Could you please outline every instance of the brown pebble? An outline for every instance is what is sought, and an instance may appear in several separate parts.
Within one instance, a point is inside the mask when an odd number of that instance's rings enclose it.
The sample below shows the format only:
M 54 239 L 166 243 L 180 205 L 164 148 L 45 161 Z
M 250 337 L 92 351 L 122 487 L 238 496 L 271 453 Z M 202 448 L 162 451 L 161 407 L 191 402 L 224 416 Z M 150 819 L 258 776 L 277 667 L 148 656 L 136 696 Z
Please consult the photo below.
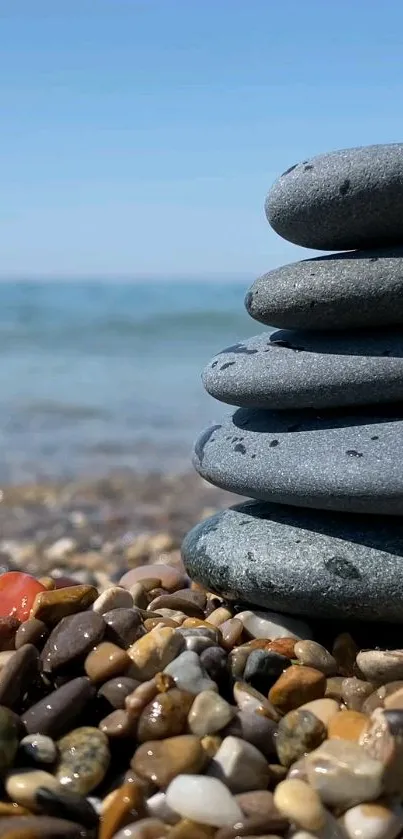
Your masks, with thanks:
M 99 832 L 99 839 L 111 839 L 117 831 L 128 824 L 145 815 L 144 793 L 141 787 L 138 783 L 132 782 L 126 782 L 114 792 L 113 798 L 108 806 L 102 810 L 102 817 Z
M 32 644 L 37 647 L 41 648 L 49 633 L 47 626 L 41 621 L 35 618 L 22 622 L 16 633 L 15 640 L 15 649 L 17 650 L 25 644 Z
M 136 582 L 129 590 L 130 594 L 131 594 L 134 606 L 140 609 L 145 610 L 147 609 L 149 600 L 146 592 L 141 582 Z
M 47 735 L 53 738 L 59 737 L 70 729 L 73 724 L 95 695 L 95 689 L 86 677 L 78 677 L 69 681 L 61 687 L 53 691 L 27 710 L 22 714 L 22 720 L 28 733 L 38 733 Z
M 43 621 L 46 625 L 53 626 L 63 618 L 85 610 L 98 598 L 98 590 L 93 586 L 82 584 L 38 593 L 35 598 L 29 617 L 38 619 Z
M 145 707 L 160 691 L 158 689 L 155 678 L 154 678 L 139 684 L 132 693 L 127 696 L 125 702 L 125 707 L 131 717 L 138 718 Z
M 125 700 L 127 696 L 135 690 L 139 683 L 137 681 L 126 676 L 119 676 L 104 683 L 98 690 L 98 696 L 106 700 L 112 708 L 116 710 L 125 708 Z
M 0 835 L 1 839 L 11 839 L 13 831 L 15 839 L 53 839 L 82 839 L 83 835 L 83 826 L 70 821 L 46 816 L 20 816 L 13 819 L 11 825 L 9 818 L 0 818 Z
M 133 662 L 132 675 L 142 681 L 150 679 L 165 668 L 173 659 L 177 657 L 184 648 L 185 644 L 183 637 L 177 633 L 174 629 L 166 627 L 161 628 L 157 628 L 136 641 L 128 650 L 128 654 Z
M 204 611 L 197 602 L 193 602 L 191 598 L 186 598 L 181 596 L 180 592 L 176 592 L 171 594 L 164 593 L 151 600 L 148 607 L 152 611 L 156 611 L 167 608 L 180 611 L 189 617 L 204 618 Z M 196 593 L 188 592 L 191 594 L 198 594 Z
M 358 742 L 362 733 L 367 729 L 369 721 L 369 717 L 361 712 L 352 710 L 340 711 L 331 718 L 328 725 L 328 739 L 336 738 Z
M 335 640 L 333 646 L 332 653 L 337 663 L 339 674 L 345 676 L 351 676 L 355 675 L 355 665 L 358 648 L 355 642 L 350 634 L 346 632 L 338 635 Z
M 108 641 L 103 641 L 88 654 L 84 663 L 84 669 L 87 675 L 93 683 L 102 683 L 116 676 L 123 675 L 130 665 L 130 659 L 126 652 L 116 645 Z
M 149 741 L 140 745 L 132 758 L 131 765 L 139 775 L 153 781 L 159 788 L 165 788 L 178 774 L 196 774 L 200 772 L 208 759 L 199 738 L 193 735 L 181 735 L 160 741 Z
M 324 696 L 326 684 L 326 679 L 323 673 L 315 669 L 301 665 L 290 665 L 280 676 L 270 690 L 268 697 L 275 707 L 284 713 L 294 709 L 305 703 Z
M 7 651 L 15 649 L 15 637 L 21 622 L 17 618 L 10 616 L 6 616 L 4 617 L 0 617 L 0 651 Z
M 132 738 L 136 736 L 137 728 L 137 721 L 132 719 L 124 709 L 117 709 L 112 712 L 99 723 L 99 728 L 108 738 Z
M 295 658 L 294 653 L 295 644 L 297 640 L 296 638 L 289 637 L 280 638 L 274 639 L 268 643 L 267 648 L 270 651 L 277 652 L 291 659 Z
M 157 740 L 175 736 L 184 733 L 187 727 L 187 717 L 194 700 L 194 696 L 188 692 L 173 688 L 164 693 L 159 693 L 143 710 L 138 721 L 138 731 L 137 735 L 139 742 L 145 742 L 149 740 Z
M 31 644 L 26 644 L 13 654 L 10 659 L 1 671 L 0 676 L 0 704 L 15 710 L 19 705 L 27 691 L 37 677 L 39 672 L 39 655 L 37 649 Z
M 144 627 L 148 633 L 149 632 L 152 631 L 155 627 L 160 626 L 175 628 L 178 628 L 178 623 L 170 618 L 164 618 L 160 617 L 158 618 L 151 618 L 145 619 L 144 623 Z
M 331 676 L 337 673 L 338 666 L 334 657 L 323 646 L 316 642 L 311 640 L 299 640 L 295 645 L 294 651 L 295 656 L 301 664 L 312 667 L 322 672 L 326 676 Z
M 228 650 L 232 650 L 235 645 L 239 643 L 243 632 L 243 623 L 236 618 L 231 618 L 219 625 L 222 635 L 222 646 Z
M 46 673 L 51 673 L 67 665 L 72 664 L 89 653 L 102 639 L 105 631 L 105 622 L 102 616 L 92 611 L 78 613 L 64 618 L 58 623 L 51 633 L 43 649 L 41 657 L 43 670 Z
M 0 801 L 0 818 L 4 816 L 16 816 L 29 814 L 29 812 L 26 808 L 21 806 L 14 802 L 10 802 Z

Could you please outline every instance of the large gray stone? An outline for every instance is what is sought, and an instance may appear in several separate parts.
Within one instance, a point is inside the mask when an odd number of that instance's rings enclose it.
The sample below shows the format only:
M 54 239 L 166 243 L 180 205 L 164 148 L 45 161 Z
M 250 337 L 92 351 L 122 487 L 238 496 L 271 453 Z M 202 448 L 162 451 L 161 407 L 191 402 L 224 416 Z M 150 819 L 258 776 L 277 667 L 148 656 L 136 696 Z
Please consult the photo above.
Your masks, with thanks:
M 398 515 L 403 514 L 403 405 L 378 406 L 376 412 L 370 409 L 356 409 L 354 415 L 339 411 L 327 411 L 320 415 L 315 411 L 285 411 L 275 412 L 241 409 L 223 423 L 209 428 L 197 440 L 194 452 L 194 465 L 198 472 L 211 483 L 241 495 L 268 501 L 305 507 L 353 512 Z
M 403 324 L 403 247 L 367 251 L 359 251 L 316 258 L 286 265 L 271 271 L 257 279 L 246 296 L 245 305 L 250 315 L 257 320 L 271 326 L 294 329 L 332 330 Z
M 325 250 L 345 250 L 357 248 L 366 248 L 403 243 L 403 144 L 390 144 L 347 149 L 324 154 L 302 162 L 288 169 L 274 184 L 266 200 L 266 215 L 273 229 L 282 237 L 298 245 Z
M 190 576 L 207 587 L 228 597 L 271 609 L 314 617 L 391 621 L 403 622 L 403 520 L 374 516 L 342 515 L 335 513 L 321 513 L 276 505 L 250 502 L 219 513 L 198 525 L 186 535 L 182 548 L 184 562 Z
M 403 332 L 391 330 L 330 334 L 289 331 L 282 330 L 257 336 L 224 350 L 214 358 L 204 371 L 203 382 L 208 392 L 214 397 L 229 404 L 245 407 L 277 409 L 294 409 L 350 406 L 403 400 Z

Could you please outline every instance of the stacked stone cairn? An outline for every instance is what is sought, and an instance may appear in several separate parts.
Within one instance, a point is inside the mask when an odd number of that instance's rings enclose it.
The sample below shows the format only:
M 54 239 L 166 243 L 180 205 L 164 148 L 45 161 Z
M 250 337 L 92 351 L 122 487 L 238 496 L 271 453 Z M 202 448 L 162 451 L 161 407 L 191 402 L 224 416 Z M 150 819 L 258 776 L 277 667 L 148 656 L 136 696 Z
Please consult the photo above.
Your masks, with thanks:
M 266 202 L 266 215 L 274 231 L 295 244 L 323 251 L 343 251 L 282 266 L 258 278 L 246 296 L 246 307 L 251 317 L 275 329 L 224 350 L 211 361 L 203 375 L 206 390 L 219 400 L 239 407 L 231 417 L 201 433 L 194 449 L 194 466 L 206 481 L 252 499 L 203 521 L 187 535 L 183 545 L 184 562 L 191 577 L 227 598 L 293 615 L 363 621 L 403 622 L 403 143 L 335 151 L 292 166 L 274 183 Z

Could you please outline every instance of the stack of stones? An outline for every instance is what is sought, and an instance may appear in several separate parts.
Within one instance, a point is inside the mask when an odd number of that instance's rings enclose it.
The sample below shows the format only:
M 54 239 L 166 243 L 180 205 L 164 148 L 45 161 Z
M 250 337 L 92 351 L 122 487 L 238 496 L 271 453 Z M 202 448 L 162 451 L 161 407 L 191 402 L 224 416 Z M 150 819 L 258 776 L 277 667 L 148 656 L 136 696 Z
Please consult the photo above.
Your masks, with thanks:
M 204 387 L 217 399 L 239 407 L 231 418 L 206 430 L 195 443 L 194 464 L 199 473 L 211 483 L 255 500 L 240 504 L 201 523 L 187 535 L 183 547 L 184 562 L 191 577 L 228 598 L 287 613 L 320 617 L 403 622 L 403 332 L 403 143 L 336 151 L 293 166 L 276 181 L 267 198 L 266 215 L 273 229 L 287 240 L 309 248 L 344 251 L 279 267 L 258 279 L 246 296 L 246 309 L 257 321 L 278 328 L 222 351 L 204 371 Z

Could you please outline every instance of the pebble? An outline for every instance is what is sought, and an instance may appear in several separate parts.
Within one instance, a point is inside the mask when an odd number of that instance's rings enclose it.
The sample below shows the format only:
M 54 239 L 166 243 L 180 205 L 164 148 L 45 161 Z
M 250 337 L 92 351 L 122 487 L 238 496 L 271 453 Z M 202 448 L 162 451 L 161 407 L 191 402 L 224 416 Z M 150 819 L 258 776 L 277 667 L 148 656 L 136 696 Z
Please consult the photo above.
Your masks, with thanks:
M 211 647 L 214 646 L 214 642 L 209 638 L 205 636 L 193 637 L 186 637 L 186 635 L 184 639 L 185 643 L 185 649 L 196 653 L 200 656 L 202 652 Z
M 27 687 L 31 685 L 38 676 L 39 668 L 39 658 L 37 649 L 32 644 L 26 644 L 13 654 L 0 672 L 0 704 L 14 709 L 18 707 L 27 691 Z
M 107 612 L 120 608 L 129 609 L 133 608 L 133 598 L 128 590 L 120 586 L 110 586 L 98 596 L 92 605 L 92 610 L 103 616 Z
M 177 688 L 173 688 L 163 693 L 159 693 L 142 711 L 138 721 L 137 738 L 139 742 L 145 742 L 151 740 L 157 740 L 175 736 L 184 733 L 187 726 L 188 714 L 194 699 L 193 695 Z
M 155 676 L 154 678 L 139 684 L 132 693 L 128 695 L 125 701 L 125 707 L 132 718 L 138 718 L 142 711 L 151 700 L 155 698 L 160 691 Z
M 0 706 L 0 771 L 7 769 L 13 762 L 17 752 L 19 736 L 18 723 L 17 725 L 18 718 L 9 708 Z
M 241 638 L 243 631 L 243 624 L 238 618 L 230 618 L 222 623 L 219 628 L 222 634 L 222 645 L 227 650 L 231 650 L 236 644 L 241 643 Z
M 139 609 L 146 610 L 148 606 L 148 600 L 147 593 L 141 583 L 137 582 L 132 586 L 130 587 L 129 592 L 131 596 L 132 600 L 132 604 Z
M 22 721 L 29 734 L 41 734 L 56 738 L 68 731 L 95 695 L 95 689 L 86 677 L 77 677 L 53 691 L 27 710 L 22 714 Z
M 139 815 L 145 815 L 144 795 L 140 784 L 134 781 L 125 783 L 114 791 L 111 798 L 110 803 L 103 807 L 101 824 L 100 826 L 99 839 L 110 839 L 121 828 L 133 820 Z
M 45 816 L 29 816 L 14 816 L 12 822 L 12 828 L 8 819 L 0 818 L 0 836 L 4 839 L 83 839 L 83 828 L 81 824 L 77 824 L 67 820 Z
M 155 598 L 149 603 L 148 608 L 151 611 L 158 611 L 164 609 L 168 609 L 181 612 L 189 617 L 204 618 L 204 608 L 200 606 L 198 601 L 197 592 L 193 592 L 189 591 L 189 596 L 185 597 L 182 592 L 177 592 L 170 594 L 164 593 Z
M 71 731 L 57 742 L 60 757 L 56 771 L 56 777 L 61 785 L 71 791 L 85 795 L 92 791 L 103 779 L 108 768 L 110 760 L 110 755 L 108 743 L 108 739 L 105 734 L 96 728 L 85 726 Z
M 300 665 L 291 665 L 279 677 L 269 692 L 269 699 L 271 703 L 283 713 L 285 713 L 296 708 L 305 703 L 323 697 L 325 692 L 326 682 L 325 676 L 319 671 L 313 668 Z
M 188 819 L 181 819 L 170 832 L 169 835 L 170 839 L 209 839 L 216 834 L 215 828 L 205 825 L 200 824 Z
M 198 637 L 207 638 L 214 644 L 216 645 L 220 643 L 221 634 L 220 631 L 212 626 L 206 626 L 200 626 L 192 628 L 185 628 L 182 626 L 176 631 L 181 635 L 185 638 L 194 638 Z
M 53 626 L 63 618 L 79 612 L 84 611 L 92 605 L 98 596 L 98 591 L 94 586 L 86 585 L 75 585 L 73 586 L 40 592 L 36 596 L 29 615 L 30 619 L 35 618 L 43 621 L 46 625 Z
M 231 826 L 235 823 L 242 821 L 243 814 L 241 809 L 225 785 L 218 779 L 206 776 L 190 774 L 186 775 L 179 775 L 171 781 L 166 792 L 168 806 L 183 817 L 204 824 L 216 827 Z
M 31 644 L 39 648 L 42 646 L 48 635 L 49 630 L 44 622 L 34 618 L 21 623 L 16 633 L 15 640 L 15 649 L 17 650 L 25 644 Z
M 284 670 L 291 665 L 291 660 L 276 652 L 262 649 L 254 649 L 248 656 L 245 667 L 243 677 L 244 681 L 251 684 L 255 688 L 263 693 L 267 693 Z
M 38 789 L 43 787 L 55 790 L 61 789 L 59 783 L 54 776 L 47 772 L 40 769 L 19 769 L 8 774 L 5 780 L 5 788 L 11 800 L 16 802 L 20 805 L 26 807 L 34 812 L 41 808 L 37 806 L 36 797 Z
M 266 611 L 249 610 L 237 613 L 236 618 L 241 621 L 246 631 L 254 638 L 260 638 L 272 640 L 278 638 L 290 637 L 300 639 L 306 639 L 311 637 L 311 631 L 309 627 L 305 622 L 274 612 Z
M 375 689 L 364 701 L 362 706 L 362 710 L 364 713 L 371 714 L 377 707 L 384 707 L 385 701 L 388 697 L 395 693 L 403 687 L 403 680 L 397 680 L 381 686 Z
M 59 539 L 46 549 L 45 554 L 48 560 L 56 564 L 63 560 L 77 549 L 78 545 L 75 539 L 67 537 L 63 537 Z
M 198 694 L 194 700 L 188 715 L 188 723 L 190 731 L 194 734 L 201 737 L 208 734 L 213 734 L 220 731 L 228 725 L 235 715 L 235 710 L 227 701 L 214 691 L 210 690 L 205 690 Z
M 44 673 L 52 673 L 67 665 L 72 664 L 82 657 L 86 656 L 102 639 L 105 631 L 105 623 L 102 617 L 93 611 L 86 611 L 63 618 L 54 628 L 44 646 L 41 657 Z
M 364 702 L 373 692 L 375 688 L 374 684 L 355 677 L 348 677 L 343 680 L 341 688 L 341 696 L 348 710 L 361 711 Z
M 93 683 L 101 683 L 117 676 L 123 675 L 130 665 L 130 659 L 127 653 L 118 646 L 108 641 L 103 641 L 90 652 L 87 656 L 84 663 L 84 669 L 87 675 Z
M 356 659 L 357 665 L 360 671 L 368 681 L 381 684 L 403 679 L 403 649 L 389 650 L 374 650 L 365 650 L 358 653 Z
M 327 678 L 326 683 L 325 698 L 330 698 L 335 700 L 339 703 L 343 702 L 342 701 L 342 688 L 344 677 L 342 676 L 335 676 L 333 677 Z
M 247 649 L 247 645 L 242 645 L 244 646 L 235 647 L 230 653 L 228 657 L 228 664 L 232 675 L 234 679 L 238 680 L 242 679 L 248 657 L 251 651 Z
M 165 823 L 172 825 L 176 824 L 180 818 L 178 814 L 176 813 L 168 806 L 165 792 L 159 791 L 147 799 L 146 804 L 146 808 L 148 816 L 161 819 Z
M 208 775 L 218 778 L 224 782 L 233 793 L 245 792 L 250 790 L 267 788 L 269 781 L 270 773 L 267 761 L 259 750 L 245 740 L 232 736 L 226 736 L 210 764 L 208 770 Z
M 113 839 L 162 839 L 168 835 L 169 828 L 157 819 L 150 819 L 146 818 L 127 825 L 124 828 L 114 835 Z
M 324 725 L 327 728 L 332 718 L 339 712 L 340 704 L 336 700 L 324 697 L 324 698 L 311 701 L 300 706 L 299 710 L 307 710 L 314 714 Z
M 181 588 L 185 583 L 186 578 L 184 574 L 170 566 L 162 564 L 151 564 L 139 566 L 129 571 L 122 576 L 119 582 L 119 585 L 129 589 L 137 582 L 141 582 L 142 579 L 156 578 L 160 580 L 163 587 L 169 591 L 174 591 Z
M 403 688 L 393 691 L 389 694 L 386 694 L 383 705 L 387 709 L 403 709 Z
M 319 831 L 324 827 L 326 819 L 326 813 L 318 793 L 302 780 L 294 779 L 288 779 L 279 783 L 274 792 L 274 803 L 281 814 L 298 826 L 309 831 Z
M 124 709 L 126 697 L 132 693 L 136 688 L 138 686 L 139 682 L 127 676 L 119 676 L 105 682 L 98 690 L 98 696 L 106 700 L 114 710 Z
M 309 666 L 323 673 L 328 676 L 336 675 L 338 667 L 335 658 L 321 645 L 314 641 L 308 640 L 303 640 L 295 642 L 294 651 L 294 655 L 302 665 Z
M 0 614 L 4 617 L 12 616 L 20 621 L 24 621 L 28 618 L 31 607 L 38 593 L 45 590 L 44 586 L 35 578 L 29 574 L 18 571 L 13 571 L 0 574 Z
M 15 650 L 15 637 L 18 629 L 21 624 L 20 620 L 12 616 L 0 616 L 0 651 Z
M 278 711 L 272 703 L 256 690 L 245 682 L 238 681 L 234 683 L 233 691 L 234 699 L 240 711 L 247 711 L 261 714 L 274 721 L 279 719 L 280 715 Z
M 403 820 L 401 812 L 380 802 L 360 804 L 346 811 L 340 821 L 348 839 L 395 839 L 403 827 Z
M 328 725 L 328 739 L 336 738 L 358 742 L 363 732 L 367 729 L 369 721 L 369 717 L 361 712 L 352 710 L 342 710 L 333 716 Z
M 128 738 L 130 739 L 136 737 L 136 729 L 137 731 L 136 721 L 132 719 L 126 711 L 122 709 L 118 709 L 113 711 L 99 723 L 99 728 L 109 739 L 118 738 Z
M 130 765 L 140 776 L 150 780 L 161 788 L 165 788 L 178 775 L 185 773 L 193 774 L 201 771 L 207 761 L 207 756 L 199 738 L 193 735 L 182 735 L 159 741 L 149 741 L 138 746 Z M 172 806 L 168 799 L 168 805 Z
M 327 733 L 326 728 L 322 721 L 309 710 L 298 708 L 285 715 L 279 722 L 275 740 L 277 754 L 281 764 L 289 768 L 296 761 L 303 757 L 306 753 L 314 750 L 326 739 Z
M 247 711 L 239 711 L 222 733 L 226 735 L 230 735 L 241 738 L 255 746 L 265 756 L 267 760 L 276 759 L 276 751 L 275 740 L 277 729 L 276 723 L 262 714 L 253 712 Z
M 384 768 L 381 761 L 374 759 L 362 748 L 357 743 L 336 739 L 326 741 L 314 751 L 305 757 L 305 765 L 309 783 L 319 794 L 324 804 L 342 809 L 346 809 L 360 803 L 376 799 L 382 791 Z
M 167 627 L 156 628 L 144 636 L 138 639 L 134 644 L 129 647 L 127 652 L 133 663 L 131 671 L 132 675 L 142 681 L 150 679 L 157 673 L 163 670 L 172 660 L 176 658 L 184 647 L 184 641 L 182 636 L 176 633 L 174 629 Z M 186 653 L 186 655 L 196 655 L 191 653 Z
M 204 651 L 200 655 L 200 664 L 203 669 L 218 687 L 219 690 L 226 690 L 229 684 L 229 678 L 228 659 L 226 651 L 221 647 L 217 646 L 213 646 Z
M 189 651 L 185 651 L 176 657 L 169 665 L 165 667 L 164 672 L 169 675 L 174 679 L 176 686 L 183 690 L 196 695 L 206 690 L 210 690 L 217 691 L 217 684 L 211 679 L 203 668 L 200 659 L 196 653 Z M 210 653 L 210 649 L 204 652 Z
M 126 650 L 143 634 L 141 616 L 139 612 L 133 609 L 127 608 L 115 608 L 102 614 L 106 625 L 105 638 Z
M 50 816 L 54 816 L 67 819 L 89 828 L 93 828 L 97 827 L 99 819 L 96 811 L 90 802 L 83 796 L 65 790 L 41 787 L 37 790 L 36 797 L 36 802 L 41 811 Z
M 42 734 L 28 734 L 20 742 L 19 749 L 22 759 L 31 761 L 36 764 L 52 764 L 56 761 L 58 754 L 57 748 L 52 738 Z
M 373 712 L 369 724 L 362 733 L 359 743 L 370 757 L 380 762 L 384 770 L 383 782 L 385 791 L 393 793 L 400 793 L 403 782 L 403 710 L 391 710 L 379 708 Z

